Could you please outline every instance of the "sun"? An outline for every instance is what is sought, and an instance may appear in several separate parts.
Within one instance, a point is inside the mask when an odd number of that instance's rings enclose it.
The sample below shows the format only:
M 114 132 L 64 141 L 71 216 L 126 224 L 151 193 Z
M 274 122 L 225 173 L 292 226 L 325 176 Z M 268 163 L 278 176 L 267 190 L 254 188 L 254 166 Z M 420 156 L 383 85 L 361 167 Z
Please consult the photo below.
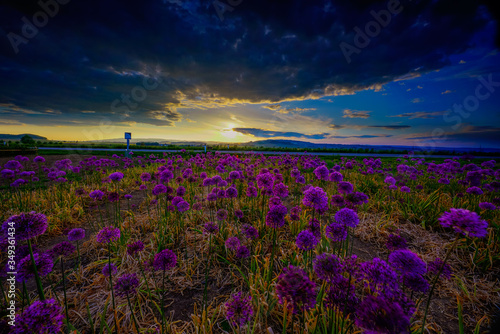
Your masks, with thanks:
M 239 134 L 231 129 L 225 129 L 220 133 L 225 137 L 230 139 L 234 139 Z

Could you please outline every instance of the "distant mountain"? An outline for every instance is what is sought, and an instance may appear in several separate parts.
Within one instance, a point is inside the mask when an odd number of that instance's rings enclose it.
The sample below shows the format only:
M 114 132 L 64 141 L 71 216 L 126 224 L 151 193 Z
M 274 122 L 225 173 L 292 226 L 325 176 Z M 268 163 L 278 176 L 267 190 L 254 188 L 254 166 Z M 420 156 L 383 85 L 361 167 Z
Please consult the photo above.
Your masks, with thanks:
M 421 149 L 417 146 L 380 145 L 360 145 L 332 144 L 314 143 L 303 141 L 273 139 L 266 140 L 254 141 L 251 142 L 238 144 L 238 146 L 263 147 L 268 148 L 300 148 L 305 150 L 310 149 L 373 149 L 374 151 L 385 150 L 421 151 Z M 472 148 L 434 147 L 434 151 L 444 151 L 469 152 L 473 151 L 492 152 L 500 152 L 500 149 L 494 148 L 482 148 L 478 147 Z
M 23 136 L 27 135 L 34 139 L 35 140 L 47 140 L 47 138 L 45 137 L 32 134 L 19 134 L 15 135 L 11 134 L 0 134 L 0 140 L 20 140 Z

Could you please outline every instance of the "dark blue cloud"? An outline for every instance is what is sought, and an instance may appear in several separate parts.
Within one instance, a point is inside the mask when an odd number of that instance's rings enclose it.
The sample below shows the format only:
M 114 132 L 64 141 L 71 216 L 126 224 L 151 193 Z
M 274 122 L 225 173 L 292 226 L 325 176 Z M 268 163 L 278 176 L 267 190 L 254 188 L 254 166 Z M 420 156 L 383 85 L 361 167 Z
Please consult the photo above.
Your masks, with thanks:
M 95 0 L 81 1 L 73 0 L 59 7 L 59 12 L 25 44 L 18 44 L 19 52 L 15 53 L 9 39 L 15 34 L 22 35 L 23 16 L 31 20 L 41 9 L 36 1 L 3 1 L 0 7 L 0 102 L 29 110 L 41 111 L 52 110 L 76 119 L 85 111 L 95 111 L 84 115 L 89 120 L 105 116 L 115 122 L 140 122 L 159 125 L 173 125 L 183 117 L 175 108 L 180 104 L 179 91 L 187 100 L 203 96 L 245 100 L 253 102 L 276 101 L 350 92 L 383 84 L 409 73 L 415 75 L 439 69 L 449 64 L 449 56 L 463 52 L 472 47 L 471 38 L 487 25 L 490 19 L 478 3 L 471 1 L 440 0 L 402 1 L 403 10 L 357 54 L 352 54 L 352 62 L 348 64 L 339 46 L 341 42 L 354 43 L 355 27 L 364 28 L 368 22 L 373 21 L 372 10 L 379 11 L 387 8 L 387 1 L 267 0 L 244 0 L 231 11 L 224 12 L 222 22 L 211 1 L 191 0 L 171 1 L 151 0 L 141 1 Z M 145 98 L 131 99 L 132 93 L 145 90 L 144 81 L 148 78 L 161 79 L 161 83 L 148 91 Z M 24 115 L 19 120 L 26 123 L 43 116 Z M 8 119 L 13 116 L 0 115 Z
M 231 130 L 245 135 L 250 135 L 256 137 L 264 138 L 285 137 L 297 138 L 318 139 L 324 139 L 329 137 L 329 133 L 313 134 L 306 134 L 295 132 L 290 132 L 274 131 L 256 128 L 234 128 Z

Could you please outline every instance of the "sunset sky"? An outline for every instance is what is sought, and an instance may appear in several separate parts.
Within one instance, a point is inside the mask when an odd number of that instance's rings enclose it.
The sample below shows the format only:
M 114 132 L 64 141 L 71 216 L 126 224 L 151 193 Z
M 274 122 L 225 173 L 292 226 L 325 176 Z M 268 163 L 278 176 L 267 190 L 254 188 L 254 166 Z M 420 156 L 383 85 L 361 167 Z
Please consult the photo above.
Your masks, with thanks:
M 241 142 L 269 139 L 286 139 L 325 143 L 355 144 L 430 145 L 457 147 L 500 147 L 500 56 L 496 42 L 497 24 L 487 7 L 476 1 L 399 1 L 255 0 L 153 0 L 137 1 L 53 0 L 31 1 L 16 0 L 0 6 L 0 134 L 32 133 L 56 140 L 93 140 L 123 137 L 123 131 L 132 132 L 134 138 L 154 138 L 182 140 Z

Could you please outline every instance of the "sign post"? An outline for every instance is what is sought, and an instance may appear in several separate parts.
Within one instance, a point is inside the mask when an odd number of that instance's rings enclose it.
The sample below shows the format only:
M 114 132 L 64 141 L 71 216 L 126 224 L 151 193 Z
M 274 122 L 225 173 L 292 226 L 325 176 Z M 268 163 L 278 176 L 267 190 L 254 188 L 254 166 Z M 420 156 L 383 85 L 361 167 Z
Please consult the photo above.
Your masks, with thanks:
M 129 145 L 131 137 L 131 133 L 129 132 L 125 132 L 125 138 L 127 141 L 126 157 L 129 157 L 129 151 L 130 153 L 129 146 Z

